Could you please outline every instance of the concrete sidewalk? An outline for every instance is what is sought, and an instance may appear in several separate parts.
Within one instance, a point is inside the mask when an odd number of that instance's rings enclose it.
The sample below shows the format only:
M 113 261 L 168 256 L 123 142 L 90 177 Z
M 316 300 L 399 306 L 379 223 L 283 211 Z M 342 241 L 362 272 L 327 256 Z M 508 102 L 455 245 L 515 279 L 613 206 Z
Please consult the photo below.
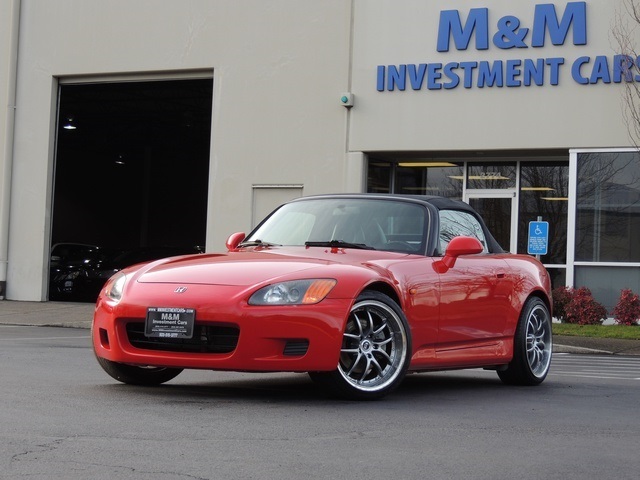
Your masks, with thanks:
M 0 303 L 0 325 L 58 326 L 56 327 L 90 328 L 94 310 L 94 304 L 86 303 L 58 302 L 34 302 L 3 300 Z
M 86 303 L 58 302 L 28 302 L 5 300 L 0 302 L 0 325 L 54 326 L 90 329 L 94 310 L 94 304 Z M 587 337 L 554 336 L 554 352 L 561 353 L 604 354 L 625 355 L 640 355 L 640 341 L 615 339 L 599 339 Z

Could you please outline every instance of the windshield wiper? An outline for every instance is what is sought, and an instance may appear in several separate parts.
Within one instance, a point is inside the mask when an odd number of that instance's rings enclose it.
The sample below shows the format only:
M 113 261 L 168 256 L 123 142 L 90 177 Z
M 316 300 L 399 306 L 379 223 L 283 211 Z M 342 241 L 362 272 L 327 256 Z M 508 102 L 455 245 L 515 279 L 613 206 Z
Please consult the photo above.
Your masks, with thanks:
M 331 240 L 329 241 L 309 241 L 305 242 L 305 247 L 322 247 L 343 248 L 364 249 L 371 250 L 375 250 L 375 248 L 365 244 L 361 243 L 352 243 L 346 242 L 342 240 Z
M 281 245 L 273 243 L 267 242 L 265 242 L 259 239 L 255 239 L 257 240 L 245 241 L 247 242 L 242 242 L 237 246 L 240 247 L 263 246 L 264 247 L 281 246 Z

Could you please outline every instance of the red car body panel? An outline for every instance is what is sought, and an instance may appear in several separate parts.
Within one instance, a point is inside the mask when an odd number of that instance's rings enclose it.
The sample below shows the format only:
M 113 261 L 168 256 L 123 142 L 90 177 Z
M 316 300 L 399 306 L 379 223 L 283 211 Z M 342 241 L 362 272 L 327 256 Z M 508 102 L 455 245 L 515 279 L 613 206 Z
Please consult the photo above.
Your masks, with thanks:
M 338 363 L 345 324 L 351 308 L 359 294 L 368 288 L 383 291 L 396 300 L 409 320 L 413 347 L 410 371 L 505 365 L 513 357 L 513 336 L 522 306 L 531 295 L 537 295 L 550 305 L 550 282 L 544 267 L 529 257 L 504 254 L 458 256 L 452 268 L 438 269 L 439 257 L 370 250 L 315 247 L 254 247 L 218 255 L 194 255 L 162 260 L 122 270 L 128 277 L 124 292 L 125 302 L 117 303 L 108 298 L 103 289 L 97 301 L 92 333 L 93 345 L 97 356 L 124 364 L 241 371 L 332 371 Z M 149 306 L 195 308 L 197 326 L 229 327 L 238 330 L 237 343 L 232 350 L 219 353 L 153 350 L 132 345 L 126 325 L 143 326 Z M 307 278 L 333 278 L 338 282 L 325 299 L 314 305 L 257 306 L 248 304 L 249 297 L 262 287 L 273 283 Z M 301 355 L 285 354 L 286 346 L 299 341 L 308 342 L 308 349 Z

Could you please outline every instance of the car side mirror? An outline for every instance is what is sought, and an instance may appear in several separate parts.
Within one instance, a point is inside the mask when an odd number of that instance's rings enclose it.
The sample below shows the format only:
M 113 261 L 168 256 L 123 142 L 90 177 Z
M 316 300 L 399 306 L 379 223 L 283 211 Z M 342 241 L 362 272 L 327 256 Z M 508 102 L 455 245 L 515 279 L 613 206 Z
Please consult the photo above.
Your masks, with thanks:
M 238 233 L 231 234 L 228 238 L 225 244 L 227 249 L 230 251 L 235 250 L 238 246 L 244 239 L 246 237 L 245 233 L 241 232 L 236 232 Z
M 459 236 L 452 239 L 449 244 L 442 259 L 434 263 L 434 267 L 438 273 L 444 273 L 454 267 L 456 260 L 459 256 L 479 254 L 483 251 L 483 247 L 479 240 L 473 237 Z

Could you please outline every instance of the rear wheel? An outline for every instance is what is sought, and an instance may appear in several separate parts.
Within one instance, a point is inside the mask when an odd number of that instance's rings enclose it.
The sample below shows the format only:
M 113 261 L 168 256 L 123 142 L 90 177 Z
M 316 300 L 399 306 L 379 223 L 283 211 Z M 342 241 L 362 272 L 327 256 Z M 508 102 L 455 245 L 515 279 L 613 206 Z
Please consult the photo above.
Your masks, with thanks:
M 135 366 L 114 362 L 100 357 L 96 357 L 99 364 L 111 377 L 123 383 L 137 385 L 150 386 L 162 384 L 174 378 L 181 373 L 183 369 L 176 368 L 156 367 L 147 367 Z
M 334 372 L 316 372 L 311 374 L 311 378 L 328 386 L 339 395 L 354 399 L 377 399 L 389 393 L 398 386 L 404 377 L 410 362 L 411 342 L 409 327 L 402 310 L 391 298 L 379 292 L 369 291 L 361 294 L 351 309 L 343 336 L 338 367 Z
M 552 332 L 551 315 L 545 303 L 537 297 L 532 297 L 526 302 L 519 319 L 514 340 L 514 354 L 513 359 L 505 371 L 498 371 L 499 377 L 504 383 L 522 385 L 536 385 L 541 383 L 546 377 L 549 370 L 552 354 Z

